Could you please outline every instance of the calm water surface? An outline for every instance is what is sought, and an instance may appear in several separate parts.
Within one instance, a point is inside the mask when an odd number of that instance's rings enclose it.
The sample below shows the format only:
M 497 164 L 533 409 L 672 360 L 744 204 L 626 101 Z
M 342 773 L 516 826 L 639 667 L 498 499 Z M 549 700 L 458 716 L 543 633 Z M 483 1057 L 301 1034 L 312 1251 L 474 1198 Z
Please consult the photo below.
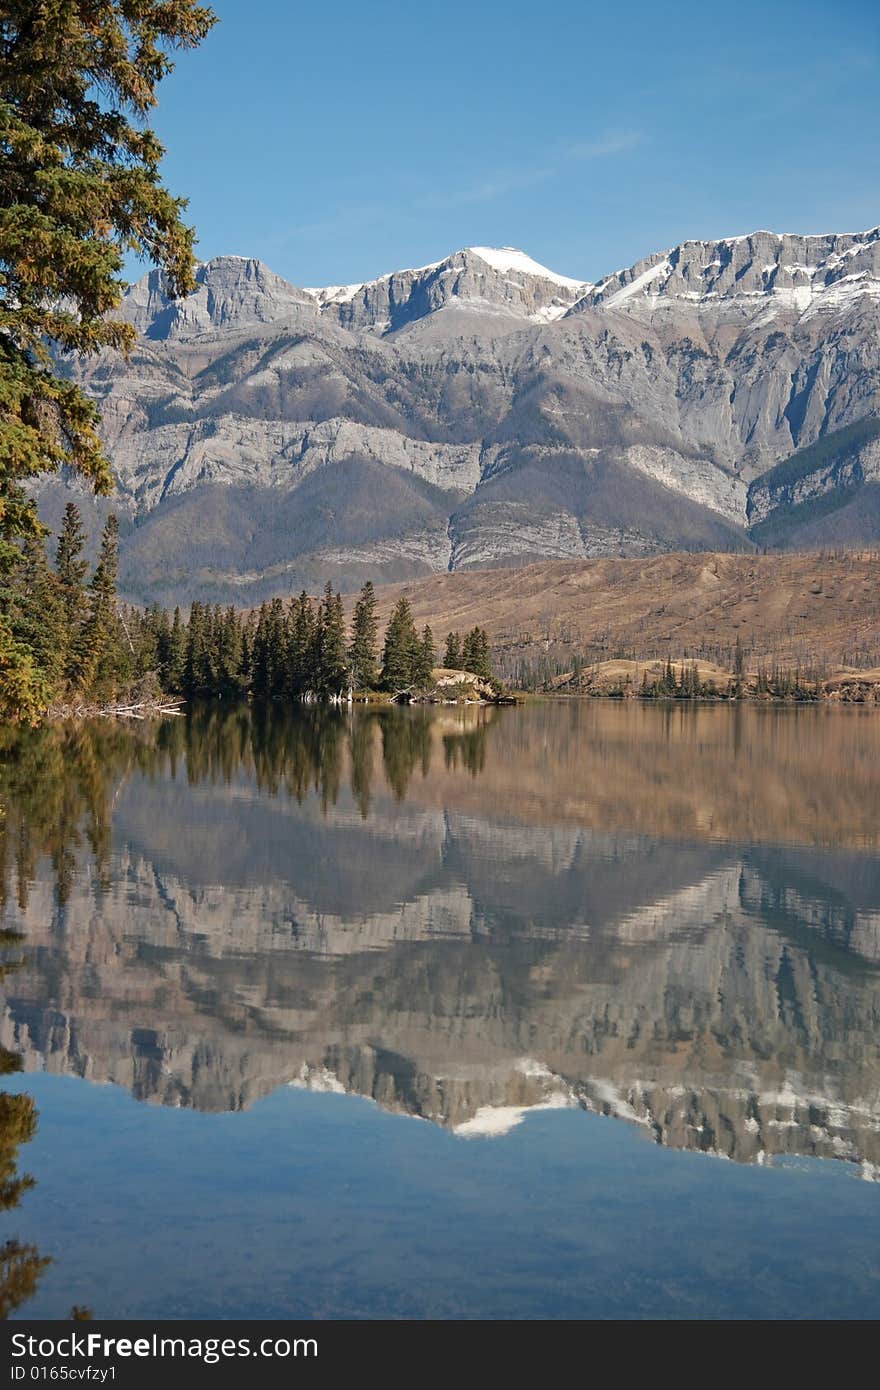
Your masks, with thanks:
M 65 1317 L 74 1302 L 102 1317 L 318 1317 L 877 1316 L 880 1296 L 880 715 L 851 709 L 685 708 L 575 701 L 496 710 L 295 711 L 263 717 L 215 706 L 159 725 L 54 727 L 4 741 L 0 750 L 5 949 L 0 1126 L 0 1239 L 20 1242 L 17 1259 L 0 1264 L 0 1304 L 15 1316 Z

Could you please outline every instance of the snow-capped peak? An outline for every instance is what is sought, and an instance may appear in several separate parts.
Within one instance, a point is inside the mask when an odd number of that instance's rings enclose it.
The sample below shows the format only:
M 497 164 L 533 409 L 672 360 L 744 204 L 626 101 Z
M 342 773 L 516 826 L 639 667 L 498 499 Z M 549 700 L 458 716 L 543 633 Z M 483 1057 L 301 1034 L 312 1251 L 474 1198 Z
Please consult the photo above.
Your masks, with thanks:
M 588 282 L 561 275 L 536 261 L 521 250 L 511 247 L 496 248 L 481 246 L 467 247 L 467 252 L 480 258 L 495 270 L 505 274 L 514 272 L 546 280 L 565 288 L 574 290 L 585 289 Z
M 414 267 L 387 272 L 370 281 L 323 287 L 307 287 L 304 291 L 320 304 L 342 303 L 349 302 L 359 291 L 392 279 L 428 276 L 437 271 L 456 266 L 462 259 L 477 257 L 498 273 L 506 275 L 514 273 L 547 281 L 567 290 L 584 291 L 592 287 L 589 282 L 562 275 L 539 263 L 520 249 L 507 246 L 501 247 L 471 246 L 452 253 L 441 260 Z
M 582 296 L 572 313 L 596 306 L 639 314 L 669 311 L 674 304 L 751 315 L 791 313 L 804 317 L 845 310 L 868 298 L 880 299 L 880 241 L 874 228 L 866 233 L 815 235 L 779 234 L 764 230 L 714 241 L 688 240 L 607 277 Z
M 490 314 L 497 323 L 499 318 L 545 324 L 563 316 L 577 300 L 593 289 L 590 283 L 556 273 L 515 247 L 472 246 L 456 251 L 440 261 L 390 272 L 365 282 L 309 288 L 305 291 L 320 313 L 336 318 L 344 327 L 361 328 L 382 335 L 398 331 L 447 308 L 466 313 Z

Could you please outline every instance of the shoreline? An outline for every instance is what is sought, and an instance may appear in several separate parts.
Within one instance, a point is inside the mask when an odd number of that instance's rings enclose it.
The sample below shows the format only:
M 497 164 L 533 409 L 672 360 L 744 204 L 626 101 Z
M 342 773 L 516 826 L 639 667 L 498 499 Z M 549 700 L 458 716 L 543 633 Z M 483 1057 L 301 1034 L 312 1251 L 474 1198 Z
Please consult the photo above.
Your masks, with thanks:
M 880 692 L 870 698 L 823 693 L 797 696 L 793 695 L 778 696 L 745 692 L 738 696 L 716 695 L 645 695 L 636 690 L 628 693 L 585 689 L 572 690 L 517 691 L 496 700 L 462 701 L 415 700 L 402 702 L 386 699 L 356 699 L 351 702 L 276 702 L 268 707 L 277 710 L 320 706 L 329 709 L 354 708 L 384 710 L 392 708 L 434 708 L 440 710 L 475 708 L 520 707 L 543 702 L 562 703 L 580 701 L 638 704 L 644 706 L 658 706 L 732 708 L 848 708 L 880 710 Z M 187 718 L 191 707 L 210 705 L 245 706 L 251 709 L 260 708 L 250 700 L 228 701 L 206 699 L 189 702 L 149 702 L 135 707 L 97 704 L 57 705 L 49 709 L 42 721 L 42 725 L 81 722 L 98 719 L 113 719 L 147 722 L 173 717 Z M 8 729 L 20 727 L 10 723 Z

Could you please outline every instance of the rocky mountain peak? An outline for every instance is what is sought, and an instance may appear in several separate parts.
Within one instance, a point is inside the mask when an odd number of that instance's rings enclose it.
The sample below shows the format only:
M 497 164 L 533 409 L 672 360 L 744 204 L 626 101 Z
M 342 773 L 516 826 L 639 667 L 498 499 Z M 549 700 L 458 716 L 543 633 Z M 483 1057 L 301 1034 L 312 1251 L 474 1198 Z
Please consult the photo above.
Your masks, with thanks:
M 593 286 L 548 269 L 517 248 L 473 246 L 456 251 L 440 261 L 412 269 L 397 270 L 364 283 L 307 290 L 315 302 L 343 326 L 383 334 L 395 332 L 448 307 L 540 323 L 560 318 Z
M 314 310 L 313 301 L 306 293 L 279 276 L 258 259 L 232 255 L 216 257 L 200 264 L 196 270 L 196 291 L 182 299 L 172 299 L 167 293 L 167 281 L 163 272 L 154 269 L 130 287 L 125 297 L 121 313 L 148 339 L 182 339 L 213 331 L 247 329 L 282 320 L 304 309 Z
M 170 299 L 164 274 L 153 270 L 129 288 L 121 313 L 148 339 L 183 339 L 221 330 L 234 331 L 282 321 L 309 311 L 345 328 L 365 330 L 378 335 L 393 333 L 448 306 L 542 324 L 562 317 L 593 285 L 554 272 L 514 247 L 493 248 L 480 246 L 460 249 L 437 263 L 386 273 L 371 281 L 302 289 L 281 278 L 255 257 L 219 256 L 201 264 L 197 271 L 197 289 L 183 300 Z
M 717 308 L 725 299 L 748 313 L 750 308 L 790 310 L 800 315 L 840 309 L 866 295 L 880 298 L 880 227 L 863 233 L 816 235 L 779 234 L 764 230 L 714 241 L 688 240 L 671 249 L 654 254 L 603 279 L 580 299 L 573 312 L 599 306 L 643 315 L 678 303 Z

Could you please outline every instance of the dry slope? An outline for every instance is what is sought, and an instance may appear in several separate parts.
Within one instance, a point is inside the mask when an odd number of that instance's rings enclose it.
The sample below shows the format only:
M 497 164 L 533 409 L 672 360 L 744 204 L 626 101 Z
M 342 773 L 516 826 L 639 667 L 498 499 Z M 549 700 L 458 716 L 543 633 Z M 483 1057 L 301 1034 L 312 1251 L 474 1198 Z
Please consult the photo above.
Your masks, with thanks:
M 728 660 L 738 637 L 752 662 L 880 666 L 880 552 L 851 552 L 834 554 L 802 553 L 755 555 L 702 553 L 538 563 L 524 568 L 447 573 L 408 583 L 386 586 L 379 591 L 383 620 L 401 593 L 409 597 L 418 626 L 430 623 L 437 637 L 478 624 L 487 628 L 499 666 L 508 675 L 527 665 L 570 667 L 575 659 L 597 660 L 616 654 L 644 657 L 689 654 Z

